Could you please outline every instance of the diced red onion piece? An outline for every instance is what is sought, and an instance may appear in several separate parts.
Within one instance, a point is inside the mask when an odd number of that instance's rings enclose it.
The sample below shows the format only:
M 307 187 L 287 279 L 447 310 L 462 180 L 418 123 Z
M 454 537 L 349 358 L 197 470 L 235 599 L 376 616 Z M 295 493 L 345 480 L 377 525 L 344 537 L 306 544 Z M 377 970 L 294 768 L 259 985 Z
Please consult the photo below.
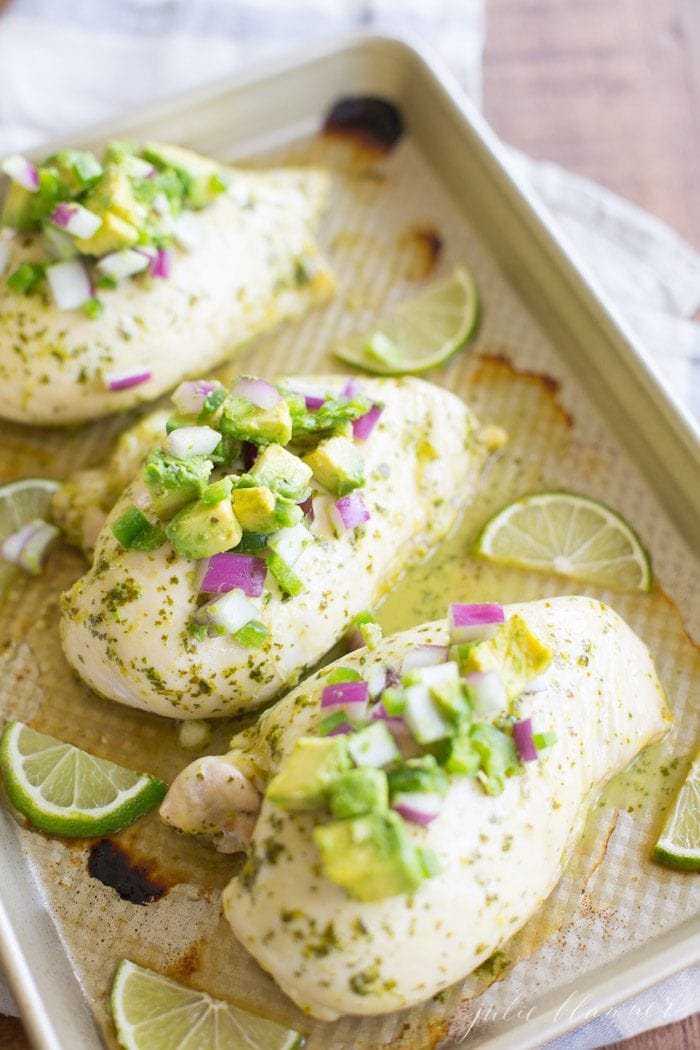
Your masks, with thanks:
M 407 820 L 425 826 L 435 819 L 439 814 L 442 807 L 442 797 L 436 793 L 424 792 L 403 792 L 396 795 L 392 803 L 392 808 Z
M 407 675 L 410 671 L 420 668 L 444 663 L 448 660 L 449 650 L 447 646 L 432 644 L 420 644 L 414 646 L 406 655 L 403 661 L 402 668 L 402 675 Z
M 341 531 L 354 528 L 369 520 L 371 516 L 360 494 L 356 490 L 342 497 L 334 503 L 329 513 L 335 524 Z
M 4 273 L 8 266 L 10 257 L 10 247 L 9 243 L 0 240 L 0 276 Z
M 530 680 L 522 690 L 523 695 L 539 693 L 545 691 L 547 688 L 547 681 L 546 674 L 542 674 Z
M 249 599 L 241 588 L 236 588 L 216 597 L 196 611 L 196 620 L 213 627 L 216 633 L 235 633 L 253 619 L 258 619 L 260 614 L 258 608 Z
M 134 249 L 127 249 L 110 253 L 98 260 L 96 266 L 99 271 L 118 281 L 134 275 L 147 269 L 149 265 L 149 258 L 144 252 Z
M 250 442 L 243 442 L 242 449 L 243 463 L 246 471 L 250 470 L 258 457 L 260 451 L 258 446 Z
M 35 518 L 18 531 L 7 536 L 2 545 L 1 554 L 3 559 L 12 563 L 35 575 L 39 574 L 46 554 L 50 545 L 61 532 L 57 527 L 40 518 Z
M 254 555 L 225 552 L 214 555 L 208 559 L 199 589 L 206 593 L 225 593 L 238 588 L 249 597 L 259 597 L 262 593 L 267 569 L 265 559 Z
M 309 523 L 314 522 L 315 515 L 312 498 L 310 495 L 307 499 L 298 504 L 298 505 L 303 512 Z
M 336 726 L 327 733 L 326 736 L 343 735 L 355 732 L 355 727 L 345 721 Z
M 215 430 L 207 426 L 199 426 L 181 427 L 171 432 L 167 437 L 164 444 L 165 449 L 173 455 L 181 458 L 185 458 L 195 455 L 210 455 L 221 441 L 221 435 Z
M 348 652 L 352 652 L 365 646 L 365 641 L 360 630 L 357 626 L 353 626 L 347 633 L 345 637 L 345 643 Z
M 325 709 L 330 708 L 348 708 L 360 717 L 369 701 L 369 689 L 367 681 L 352 681 L 350 682 L 337 683 L 325 686 L 322 693 L 321 707 Z
M 363 391 L 361 383 L 357 380 L 353 378 L 349 378 L 345 383 L 341 391 L 341 396 L 345 397 L 352 400 L 354 398 L 361 395 Z
M 150 275 L 157 278 L 167 278 L 170 276 L 172 261 L 172 253 L 170 249 L 164 248 L 159 248 L 155 256 L 151 261 L 149 268 Z
M 152 378 L 152 373 L 144 367 L 139 366 L 129 370 L 109 372 L 104 374 L 104 380 L 110 391 L 118 391 L 136 386 L 148 381 Z
M 74 202 L 60 202 L 51 213 L 51 222 L 72 236 L 83 239 L 90 238 L 102 225 L 102 219 L 93 212 Z
M 234 385 L 232 391 L 233 395 L 246 399 L 259 408 L 266 410 L 275 406 L 280 401 L 281 396 L 275 386 L 263 379 L 245 376 L 240 376 Z
M 184 381 L 177 387 L 172 396 L 172 401 L 177 410 L 184 415 L 191 415 L 198 414 L 202 409 L 207 395 L 222 385 L 215 381 L 195 380 L 193 381 Z
M 390 728 L 406 728 L 403 719 L 397 716 L 392 716 L 388 714 L 382 702 L 374 705 L 370 712 L 370 718 L 374 720 L 380 720 L 387 723 Z
M 469 687 L 471 700 L 478 714 L 487 714 L 505 710 L 507 706 L 507 696 L 505 688 L 499 675 L 494 669 L 484 672 L 473 672 L 466 676 L 466 681 Z
M 529 718 L 513 723 L 513 737 L 521 762 L 527 762 L 537 760 L 538 754 L 533 739 L 532 720 Z
M 92 297 L 92 288 L 88 272 L 82 263 L 78 259 L 59 262 L 48 266 L 46 270 L 46 277 L 56 306 L 63 311 L 77 308 Z
M 487 603 L 483 604 L 450 604 L 449 609 L 450 638 L 455 643 L 478 640 L 483 640 L 492 636 L 505 619 L 503 607 L 497 604 Z
M 352 422 L 353 435 L 358 440 L 364 441 L 369 437 L 380 417 L 384 408 L 380 406 L 375 404 L 370 408 L 368 412 Z
M 14 155 L 5 159 L 2 163 L 2 171 L 9 176 L 12 180 L 20 185 L 29 192 L 37 192 L 39 188 L 39 177 L 37 167 L 20 155 Z
M 295 379 L 285 382 L 289 389 L 295 393 L 304 397 L 306 408 L 312 410 L 316 410 L 322 406 L 328 398 L 323 389 L 317 385 Z
M 184 211 L 174 220 L 172 231 L 174 238 L 181 247 L 187 250 L 191 250 L 200 246 L 202 242 L 202 231 L 198 221 L 192 213 L 188 211 Z

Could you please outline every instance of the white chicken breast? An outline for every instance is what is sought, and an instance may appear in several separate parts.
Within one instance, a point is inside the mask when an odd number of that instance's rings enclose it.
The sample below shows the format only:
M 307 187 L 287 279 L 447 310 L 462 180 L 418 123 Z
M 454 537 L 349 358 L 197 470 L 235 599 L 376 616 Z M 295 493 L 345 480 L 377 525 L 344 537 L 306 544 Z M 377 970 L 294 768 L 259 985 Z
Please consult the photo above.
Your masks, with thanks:
M 554 652 L 544 690 L 519 697 L 512 709 L 517 718 L 531 718 L 540 731 L 554 731 L 557 742 L 506 780 L 502 794 L 486 795 L 475 777 L 452 775 L 440 813 L 427 827 L 405 822 L 413 842 L 434 849 L 442 872 L 425 880 L 411 896 L 402 894 L 369 901 L 356 900 L 323 875 L 312 835 L 319 813 L 287 812 L 266 797 L 255 823 L 248 863 L 223 893 L 224 911 L 236 936 L 302 1010 L 327 1021 L 344 1014 L 380 1014 L 419 1003 L 467 975 L 519 929 L 548 896 L 559 879 L 595 794 L 649 743 L 661 737 L 671 724 L 666 700 L 647 649 L 613 610 L 588 597 L 564 597 L 505 607 L 506 618 L 519 612 L 531 632 Z M 161 810 L 165 820 L 186 831 L 219 832 L 225 847 L 250 833 L 259 803 L 256 798 L 301 736 L 318 733 L 321 691 L 331 668 L 325 668 L 261 716 L 257 726 L 234 738 L 230 755 L 194 761 L 174 782 Z M 363 649 L 341 660 L 369 679 L 376 668 L 401 666 L 404 655 L 418 643 L 447 643 L 448 625 L 441 621 L 393 636 L 372 652 Z
M 187 376 L 199 375 L 230 357 L 244 342 L 328 298 L 335 285 L 319 254 L 314 233 L 328 196 L 329 176 L 319 169 L 291 169 L 262 172 L 233 171 L 231 189 L 200 211 L 187 213 L 195 248 L 175 251 L 171 275 L 165 279 L 138 274 L 101 295 L 104 312 L 91 320 L 79 310 L 58 310 L 45 284 L 28 296 L 13 290 L 0 279 L 0 416 L 30 424 L 65 425 L 96 418 L 155 399 Z M 39 234 L 23 233 L 9 241 L 8 274 L 24 262 L 37 262 L 45 258 Z M 151 373 L 149 380 L 124 389 L 109 389 L 108 377 L 141 370 Z
M 65 655 L 81 676 L 96 692 L 110 699 L 178 719 L 224 716 L 263 704 L 297 681 L 302 671 L 316 663 L 341 636 L 357 613 L 374 607 L 407 565 L 423 556 L 451 528 L 461 507 L 474 495 L 489 449 L 491 427 L 482 434 L 470 410 L 457 396 L 423 381 L 407 378 L 395 380 L 362 379 L 365 395 L 385 405 L 378 423 L 362 446 L 366 482 L 359 491 L 371 518 L 365 524 L 336 534 L 328 516 L 334 497 L 312 483 L 316 519 L 308 525 L 312 540 L 294 567 L 305 588 L 295 597 L 284 597 L 269 573 L 257 616 L 269 633 L 263 646 L 253 651 L 241 647 L 230 634 L 195 640 L 187 630 L 201 603 L 196 579 L 202 564 L 178 556 L 169 543 L 151 552 L 123 549 L 109 527 L 130 505 L 148 509 L 150 496 L 140 476 L 129 486 L 112 510 L 98 538 L 92 567 L 64 597 L 61 625 Z M 345 383 L 344 377 L 313 378 L 339 392 Z

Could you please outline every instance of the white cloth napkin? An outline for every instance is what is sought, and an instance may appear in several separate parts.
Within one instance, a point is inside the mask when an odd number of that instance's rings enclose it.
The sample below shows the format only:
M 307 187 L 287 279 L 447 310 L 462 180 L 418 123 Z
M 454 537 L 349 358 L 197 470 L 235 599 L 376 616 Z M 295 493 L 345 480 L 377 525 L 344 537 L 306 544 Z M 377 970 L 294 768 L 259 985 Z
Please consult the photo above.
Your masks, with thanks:
M 426 39 L 450 66 L 473 99 L 479 101 L 484 24 L 483 0 L 69 0 L 14 0 L 0 17 L 0 156 L 34 146 L 46 138 L 102 119 L 123 110 L 223 75 L 260 56 L 336 32 L 365 27 L 392 32 L 407 30 Z M 512 150 L 509 162 L 529 179 L 640 338 L 659 374 L 678 398 L 700 416 L 700 325 L 691 319 L 700 304 L 700 257 L 664 224 L 593 183 L 548 164 L 536 163 Z M 695 968 L 668 980 L 547 1045 L 558 1050 L 589 1050 L 689 1015 L 700 1008 L 700 968 Z M 18 1014 L 12 997 L 0 979 L 0 1012 Z M 591 1008 L 582 1002 L 571 1020 L 589 1020 Z

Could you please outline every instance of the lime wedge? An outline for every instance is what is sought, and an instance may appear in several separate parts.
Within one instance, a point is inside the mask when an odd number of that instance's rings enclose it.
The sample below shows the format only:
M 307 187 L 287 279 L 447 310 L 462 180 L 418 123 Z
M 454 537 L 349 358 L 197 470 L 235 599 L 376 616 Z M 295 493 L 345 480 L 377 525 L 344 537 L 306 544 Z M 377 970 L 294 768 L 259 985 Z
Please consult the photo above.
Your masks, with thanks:
M 120 1046 L 128 1050 L 198 1050 L 289 1050 L 302 1044 L 300 1034 L 274 1022 L 249 1013 L 208 995 L 186 987 L 169 978 L 123 959 L 117 970 L 111 992 L 111 1008 Z
M 343 361 L 373 373 L 390 375 L 422 372 L 441 364 L 462 348 L 475 329 L 478 312 L 478 294 L 472 275 L 465 266 L 459 266 L 444 280 L 431 285 L 413 299 L 399 303 L 393 311 L 376 320 L 369 330 L 350 336 L 334 349 L 334 355 Z
M 632 528 L 614 511 L 598 501 L 571 492 L 544 492 L 526 496 L 507 505 L 486 523 L 476 541 L 474 553 L 491 561 L 522 568 L 544 571 L 622 591 L 649 591 L 652 575 L 648 556 Z
M 20 722 L 8 723 L 0 741 L 0 768 L 7 793 L 12 803 L 37 829 L 62 836 L 83 837 L 110 834 L 130 824 L 156 806 L 164 797 L 167 787 L 161 780 L 144 773 L 136 772 L 92 755 L 78 748 L 32 729 Z
M 10 535 L 17 532 L 34 519 L 40 518 L 48 520 L 50 513 L 51 498 L 59 487 L 59 483 L 48 479 L 30 478 L 15 481 L 0 487 L 0 546 Z M 0 599 L 17 571 L 16 565 L 0 558 Z
M 676 798 L 674 806 L 667 818 L 660 837 L 651 853 L 654 859 L 677 869 L 700 871 L 700 751 L 696 756 Z

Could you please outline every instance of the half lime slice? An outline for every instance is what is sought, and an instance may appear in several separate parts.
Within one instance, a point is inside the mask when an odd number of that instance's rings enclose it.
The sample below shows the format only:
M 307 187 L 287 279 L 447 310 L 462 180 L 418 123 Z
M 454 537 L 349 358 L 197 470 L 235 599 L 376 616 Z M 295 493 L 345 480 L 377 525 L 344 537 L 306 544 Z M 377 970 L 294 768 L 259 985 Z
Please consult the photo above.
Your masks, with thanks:
M 299 1033 L 266 1019 L 249 1013 L 205 993 L 188 988 L 169 978 L 123 959 L 119 964 L 111 991 L 111 1008 L 120 1046 L 127 1050 L 174 1050 L 181 1047 L 211 1050 L 291 1050 L 302 1043 Z
M 543 492 L 525 496 L 507 505 L 486 523 L 476 541 L 474 551 L 477 555 L 501 564 L 547 572 L 623 591 L 647 591 L 651 588 L 652 574 L 649 558 L 635 532 L 621 516 L 601 502 L 572 492 Z
M 72 745 L 36 731 L 17 720 L 8 724 L 0 740 L 0 768 L 7 793 L 12 803 L 36 828 L 49 833 L 71 837 L 85 837 L 110 834 L 124 828 L 157 806 L 167 792 L 167 785 L 153 776 L 125 768 L 107 760 L 98 758 Z
M 475 329 L 478 313 L 478 294 L 474 280 L 467 267 L 459 266 L 445 279 L 431 285 L 413 299 L 399 303 L 392 311 L 381 317 L 367 330 L 350 336 L 334 349 L 333 354 L 343 361 L 373 373 L 387 375 L 420 373 L 442 364 L 463 347 Z
M 58 482 L 49 479 L 37 478 L 30 478 L 14 481 L 0 487 L 0 547 L 10 535 L 18 532 L 35 519 L 49 520 L 52 496 L 60 486 Z M 0 599 L 18 570 L 13 563 L 0 558 Z
M 675 803 L 666 820 L 661 835 L 652 852 L 654 859 L 677 869 L 699 871 L 700 867 L 700 751 L 696 756 L 676 798 Z

